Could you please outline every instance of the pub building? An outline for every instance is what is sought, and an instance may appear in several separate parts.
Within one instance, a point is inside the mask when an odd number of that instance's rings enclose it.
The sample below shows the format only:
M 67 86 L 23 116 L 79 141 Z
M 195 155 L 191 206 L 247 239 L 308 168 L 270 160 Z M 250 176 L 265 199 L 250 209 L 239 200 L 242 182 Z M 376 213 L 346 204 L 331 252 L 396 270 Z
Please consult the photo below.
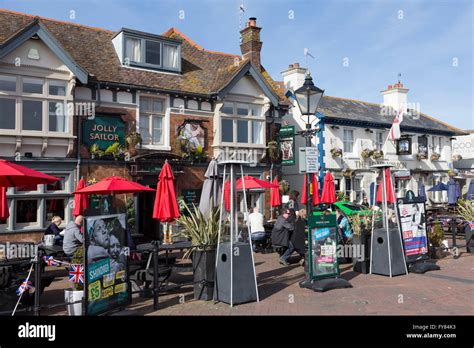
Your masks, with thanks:
M 251 164 L 244 169 L 245 174 L 267 180 L 271 163 L 266 155 L 267 142 L 274 139 L 289 105 L 283 91 L 261 64 L 260 28 L 252 17 L 241 32 L 240 55 L 210 51 L 200 46 L 173 27 L 160 35 L 123 28 L 118 31 L 109 31 L 0 9 L 0 157 L 10 160 L 20 159 L 24 165 L 62 178 L 58 187 L 18 188 L 9 190 L 7 195 L 11 214 L 9 220 L 0 225 L 0 238 L 12 241 L 18 239 L 38 241 L 53 215 L 62 216 L 64 225 L 73 218 L 67 204 L 73 201 L 73 193 L 81 176 L 90 184 L 112 175 L 121 176 L 155 188 L 162 165 L 167 158 L 173 169 L 177 194 L 190 203 L 199 201 L 205 171 L 211 159 L 243 155 Z M 136 195 L 127 207 L 136 220 L 135 231 L 147 238 L 154 238 L 159 224 L 151 217 L 154 193 Z M 269 211 L 269 192 L 257 191 L 249 195 L 248 206 L 258 206 L 264 213 Z M 91 208 L 102 212 L 104 197 L 90 196 Z M 72 104 L 63 115 L 57 112 L 57 102 Z M 125 205 L 124 194 L 115 197 L 117 207 Z
M 408 89 L 399 81 L 382 91 L 383 101 L 379 104 L 324 95 L 317 110 L 321 118 L 322 135 L 312 139 L 312 144 L 319 148 L 319 169 L 329 170 L 333 175 L 337 192 L 344 192 L 351 202 L 360 203 L 366 195 L 369 199 L 371 184 L 375 182 L 375 173 L 370 168 L 373 164 L 386 163 L 393 166 L 394 182 L 397 197 L 404 196 L 408 189 L 418 194 L 418 188 L 424 183 L 426 191 L 439 182 L 447 183 L 449 170 L 453 168 L 451 144 L 454 136 L 466 134 L 465 132 L 421 112 L 419 105 L 408 100 Z M 288 69 L 282 72 L 285 88 L 295 90 L 303 84 L 306 70 L 296 63 L 290 65 Z M 295 166 L 283 166 L 283 171 L 290 184 L 291 188 L 300 191 L 303 184 L 303 176 L 299 172 L 299 159 L 297 155 Z M 393 141 L 388 138 L 395 114 L 404 105 L 408 108 L 401 124 L 401 139 Z M 294 125 L 297 131 L 305 128 L 298 106 L 291 108 L 290 125 Z M 446 192 L 428 192 L 428 204 L 447 201 Z M 296 148 L 306 146 L 303 138 L 296 136 Z M 316 85 L 320 87 L 313 75 Z

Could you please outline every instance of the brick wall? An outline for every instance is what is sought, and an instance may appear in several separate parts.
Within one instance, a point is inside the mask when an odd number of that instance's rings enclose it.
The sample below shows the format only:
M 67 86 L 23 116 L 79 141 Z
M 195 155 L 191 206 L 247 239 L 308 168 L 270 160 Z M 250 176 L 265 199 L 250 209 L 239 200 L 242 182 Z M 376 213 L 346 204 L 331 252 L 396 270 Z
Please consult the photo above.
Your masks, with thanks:
M 28 242 L 39 243 L 42 238 L 43 234 L 43 232 L 27 232 L 23 233 L 8 233 L 0 234 L 0 242 L 8 242 L 12 243 L 17 242 L 17 243 L 24 242 Z

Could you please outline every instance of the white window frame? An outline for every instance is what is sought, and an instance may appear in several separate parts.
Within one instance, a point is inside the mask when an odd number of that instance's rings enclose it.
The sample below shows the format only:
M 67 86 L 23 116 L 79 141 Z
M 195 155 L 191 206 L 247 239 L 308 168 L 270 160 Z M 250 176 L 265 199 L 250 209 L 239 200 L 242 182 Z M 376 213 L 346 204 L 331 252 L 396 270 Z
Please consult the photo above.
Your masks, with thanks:
M 233 114 L 227 114 L 223 112 L 221 107 L 219 122 L 220 136 L 220 144 L 224 146 L 235 147 L 259 147 L 264 148 L 266 143 L 266 125 L 264 111 L 264 106 L 260 104 L 238 101 L 225 101 L 224 104 L 233 104 Z M 233 128 L 233 142 L 225 142 L 222 138 L 223 133 L 222 128 L 222 120 L 232 120 Z M 247 130 L 248 138 L 246 143 L 242 142 L 238 142 L 238 128 L 237 124 L 239 120 L 247 121 Z M 263 122 L 261 133 L 262 144 L 256 144 L 252 142 L 253 134 L 253 121 Z M 248 108 L 248 113 L 246 116 L 242 115 L 237 115 L 237 109 L 238 105 L 246 105 Z M 260 115 L 254 116 L 251 115 L 251 107 L 256 107 L 260 109 Z
M 356 142 L 355 139 L 355 129 L 353 128 L 343 128 L 342 130 L 342 134 L 343 154 L 354 155 L 355 151 Z M 345 131 L 352 131 L 352 151 L 345 151 L 345 146 L 344 146 L 347 141 L 345 139 Z
M 384 142 L 384 132 L 382 131 L 376 131 L 375 134 L 375 148 L 377 151 L 381 151 L 383 150 Z M 380 134 L 380 143 L 378 138 L 379 137 Z
M 140 103 L 142 99 L 154 99 L 159 100 L 163 103 L 162 132 L 162 144 L 142 144 L 141 147 L 145 149 L 169 151 L 171 151 L 170 140 L 170 111 L 168 99 L 163 97 L 145 94 L 146 95 L 138 95 L 137 112 L 138 118 L 136 124 L 136 132 L 140 134 Z M 150 119 L 150 125 L 152 128 L 152 119 Z

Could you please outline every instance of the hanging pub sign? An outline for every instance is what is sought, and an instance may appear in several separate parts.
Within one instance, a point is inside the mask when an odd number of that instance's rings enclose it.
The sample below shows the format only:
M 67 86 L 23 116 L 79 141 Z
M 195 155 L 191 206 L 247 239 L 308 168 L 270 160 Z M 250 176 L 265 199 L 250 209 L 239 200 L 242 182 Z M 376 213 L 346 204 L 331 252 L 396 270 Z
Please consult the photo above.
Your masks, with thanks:
M 86 276 L 85 287 L 85 311 L 86 315 L 97 315 L 106 313 L 116 309 L 126 307 L 131 301 L 131 294 L 128 270 L 129 249 L 128 245 L 126 227 L 126 214 L 116 214 L 112 215 L 88 216 L 84 218 L 85 250 L 85 272 Z
M 310 215 L 308 223 L 309 229 L 309 272 L 311 279 L 317 279 L 336 276 L 340 274 L 337 255 L 338 253 L 338 237 L 336 219 L 335 215 L 329 214 L 327 215 L 324 214 L 320 215 Z
M 125 145 L 125 123 L 120 116 L 102 116 L 98 115 L 93 119 L 84 121 L 83 124 L 82 143 L 88 147 L 96 144 L 100 150 L 105 150 L 114 143 L 118 143 L 121 145 Z
M 279 133 L 279 146 L 281 154 L 281 165 L 295 165 L 295 126 L 287 126 L 285 127 L 281 127 Z
M 426 224 L 425 201 L 423 197 L 415 197 L 412 191 L 408 191 L 406 197 L 397 199 L 397 204 L 398 214 L 400 221 L 400 225 L 406 258 L 408 263 L 410 263 L 424 259 L 428 259 L 428 245 Z

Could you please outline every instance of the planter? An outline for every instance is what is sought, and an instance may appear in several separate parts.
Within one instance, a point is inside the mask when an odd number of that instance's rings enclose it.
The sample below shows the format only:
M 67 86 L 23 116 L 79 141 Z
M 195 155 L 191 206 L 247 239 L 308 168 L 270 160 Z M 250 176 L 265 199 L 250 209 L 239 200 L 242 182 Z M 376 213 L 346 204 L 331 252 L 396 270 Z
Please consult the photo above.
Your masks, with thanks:
M 82 310 L 83 304 L 82 300 L 84 296 L 84 291 L 82 290 L 65 290 L 65 301 L 67 305 L 67 309 L 69 317 L 70 316 L 81 316 L 82 314 Z M 75 303 L 73 302 L 78 302 L 76 301 L 80 301 L 82 302 Z M 74 303 L 75 304 L 68 304 L 70 303 Z
M 194 299 L 199 300 L 203 300 L 208 301 L 213 299 L 214 288 L 215 274 L 216 250 L 202 251 L 194 250 L 192 259 L 193 259 L 194 289 Z
M 360 250 L 364 252 L 364 256 L 363 261 L 357 258 L 353 258 L 353 271 L 358 273 L 369 274 L 370 272 L 370 254 L 371 232 L 363 230 L 360 236 L 354 235 L 353 238 L 353 245 L 359 246 L 361 247 L 354 250 Z
M 445 257 L 444 252 L 445 247 L 435 247 L 431 246 L 429 249 L 429 255 L 431 259 L 440 259 Z

